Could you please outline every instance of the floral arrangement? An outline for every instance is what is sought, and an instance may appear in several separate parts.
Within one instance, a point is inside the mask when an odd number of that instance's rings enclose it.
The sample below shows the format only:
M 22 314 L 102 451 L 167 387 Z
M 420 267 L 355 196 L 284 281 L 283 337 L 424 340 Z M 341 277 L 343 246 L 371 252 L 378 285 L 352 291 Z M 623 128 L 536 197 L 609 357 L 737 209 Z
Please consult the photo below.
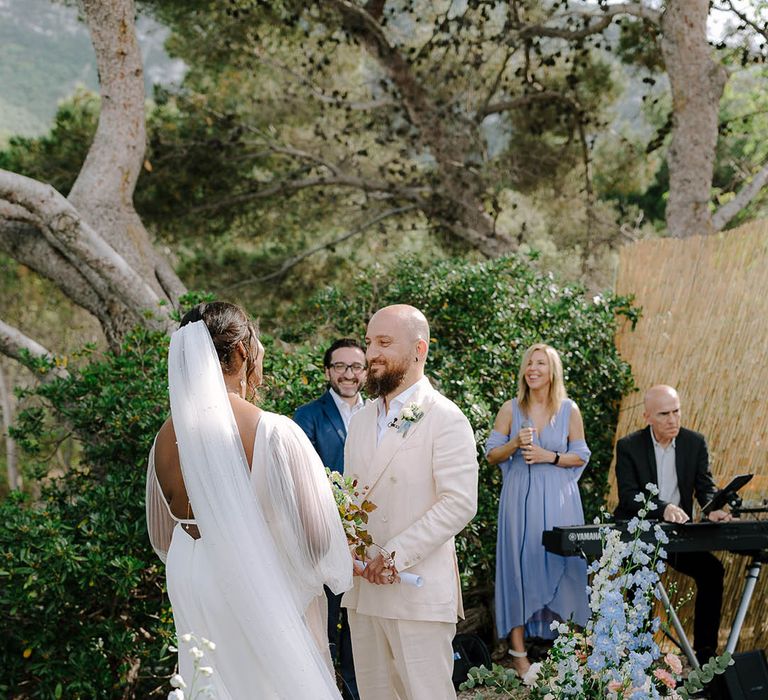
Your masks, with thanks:
M 625 698 L 636 700 L 667 698 L 686 700 L 732 662 L 728 652 L 690 673 L 681 687 L 683 666 L 677 655 L 670 653 L 663 656 L 653 637 L 660 627 L 660 618 L 651 616 L 660 573 L 664 572 L 666 553 L 662 546 L 669 542 L 662 528 L 645 520 L 658 489 L 655 484 L 646 484 L 649 495 L 638 495 L 637 500 L 643 504 L 638 516 L 629 521 L 624 538 L 620 529 L 601 527 L 602 555 L 587 569 L 592 578 L 587 589 L 590 600 L 591 616 L 584 629 L 557 620 L 551 627 L 560 633 L 542 664 L 534 664 L 525 681 L 531 685 L 529 696 L 535 700 L 617 700 Z M 470 673 L 471 687 L 490 684 L 489 680 Z M 508 697 L 517 697 L 510 688 Z
M 348 542 L 360 558 L 364 559 L 367 548 L 373 544 L 372 538 L 367 530 L 368 514 L 376 509 L 376 505 L 365 498 L 366 489 L 358 489 L 357 481 L 344 476 L 340 473 L 326 468 L 326 471 Z
M 185 700 L 185 696 L 189 700 L 201 700 L 215 697 L 213 690 L 209 685 L 198 687 L 201 682 L 213 675 L 214 671 L 213 667 L 209 665 L 203 665 L 203 660 L 205 656 L 204 648 L 212 652 L 216 647 L 215 643 L 203 637 L 199 638 L 190 632 L 180 636 L 179 642 L 189 645 L 188 653 L 192 656 L 194 669 L 193 676 L 189 683 L 178 673 L 172 675 L 169 682 L 173 688 L 168 695 L 168 700 Z M 174 652 L 178 651 L 177 647 L 169 646 L 169 651 Z
M 400 419 L 397 423 L 397 432 L 401 434 L 405 438 L 411 426 L 412 425 L 420 420 L 425 415 L 423 410 L 416 402 L 411 402 L 403 407 L 400 415 Z

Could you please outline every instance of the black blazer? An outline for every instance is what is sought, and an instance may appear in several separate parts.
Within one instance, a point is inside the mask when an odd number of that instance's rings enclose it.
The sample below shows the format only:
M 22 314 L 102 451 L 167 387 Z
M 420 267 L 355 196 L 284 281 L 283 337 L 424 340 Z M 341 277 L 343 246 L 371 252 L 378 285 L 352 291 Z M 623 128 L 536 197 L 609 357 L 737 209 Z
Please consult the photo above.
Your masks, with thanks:
M 304 431 L 319 455 L 324 465 L 335 471 L 343 473 L 344 465 L 344 447 L 347 434 L 339 411 L 328 389 L 320 398 L 298 408 L 295 413 L 293 419 Z
M 619 440 L 616 446 L 616 472 L 619 500 L 619 504 L 614 513 L 616 519 L 628 519 L 637 515 L 641 504 L 634 500 L 637 493 L 645 493 L 645 485 L 650 482 L 658 484 L 657 468 L 650 426 L 646 427 Z M 709 455 L 704 435 L 681 427 L 675 443 L 676 469 L 680 494 L 680 506 L 692 519 L 694 493 L 700 505 L 705 505 L 718 490 L 709 469 Z M 657 497 L 652 500 L 659 506 L 649 513 L 649 518 L 661 520 L 667 503 Z

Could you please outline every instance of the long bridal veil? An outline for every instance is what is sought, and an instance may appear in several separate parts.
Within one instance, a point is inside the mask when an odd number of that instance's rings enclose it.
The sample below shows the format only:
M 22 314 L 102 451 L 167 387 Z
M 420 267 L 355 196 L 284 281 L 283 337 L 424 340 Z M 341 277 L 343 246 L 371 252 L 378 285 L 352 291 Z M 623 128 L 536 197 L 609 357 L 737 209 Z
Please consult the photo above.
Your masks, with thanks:
M 257 498 L 213 343 L 203 321 L 186 324 L 172 335 L 169 354 L 169 385 L 171 410 L 185 485 L 201 538 L 193 546 L 202 543 L 216 586 L 195 591 L 195 580 L 183 584 L 199 599 L 202 619 L 227 639 L 214 639 L 219 657 L 228 649 L 240 659 L 249 659 L 251 668 L 238 668 L 238 687 L 247 678 L 247 698 L 339 698 L 335 683 L 302 617 L 310 598 L 322 592 L 322 582 L 339 592 L 351 584 L 351 564 L 342 527 L 323 470 L 308 441 L 302 442 L 287 419 L 263 412 L 257 436 L 253 467 L 266 477 L 264 498 L 267 514 Z M 148 503 L 149 528 L 155 547 L 162 555 L 168 533 L 167 523 L 163 526 L 161 509 Z M 174 606 L 174 616 L 190 625 L 192 619 Z M 168 558 L 170 586 L 173 545 Z M 204 630 L 189 630 L 202 635 Z

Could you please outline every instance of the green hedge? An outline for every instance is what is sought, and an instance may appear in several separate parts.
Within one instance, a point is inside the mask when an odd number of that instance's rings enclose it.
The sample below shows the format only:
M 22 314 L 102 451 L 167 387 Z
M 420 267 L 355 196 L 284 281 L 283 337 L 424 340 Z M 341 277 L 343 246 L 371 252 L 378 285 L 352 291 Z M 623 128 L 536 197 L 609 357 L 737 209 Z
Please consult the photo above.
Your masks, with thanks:
M 166 651 L 173 632 L 161 564 L 149 547 L 144 522 L 144 482 L 146 459 L 154 434 L 167 414 L 166 365 L 167 337 L 139 330 L 130 336 L 118 356 L 69 358 L 70 377 L 45 384 L 28 393 L 14 434 L 41 477 L 51 470 L 51 451 L 63 441 L 76 446 L 75 467 L 45 478 L 39 499 L 14 495 L 0 504 L 0 661 L 0 696 L 38 698 L 142 698 L 165 695 L 174 657 Z M 441 390 L 457 402 L 470 418 L 481 447 L 500 404 L 514 394 L 519 357 L 526 346 L 539 339 L 552 343 L 563 355 L 569 393 L 581 406 L 593 458 L 581 484 L 586 511 L 593 515 L 603 501 L 618 401 L 632 384 L 629 368 L 619 359 L 612 340 L 617 318 L 637 319 L 628 299 L 608 296 L 594 303 L 576 287 L 561 287 L 514 258 L 479 264 L 445 262 L 426 272 L 406 263 L 390 274 L 378 271 L 359 277 L 354 295 L 329 288 L 296 313 L 295 323 L 277 340 L 265 335 L 267 384 L 262 391 L 262 406 L 286 414 L 320 394 L 324 385 L 320 362 L 326 342 L 337 335 L 362 335 L 369 312 L 387 303 L 406 302 L 420 307 L 431 321 L 433 334 L 429 372 Z M 492 583 L 499 472 L 481 460 L 480 506 L 477 517 L 458 540 L 464 585 L 486 588 Z
M 587 441 L 592 451 L 590 464 L 579 483 L 587 521 L 597 515 L 606 496 L 613 441 L 620 399 L 634 387 L 629 365 L 620 359 L 614 340 L 617 324 L 625 321 L 635 326 L 640 314 L 630 298 L 608 294 L 587 298 L 583 287 L 557 285 L 551 275 L 538 273 L 522 259 L 507 257 L 484 263 L 440 262 L 428 271 L 406 262 L 389 275 L 384 269 L 359 275 L 354 296 L 331 288 L 316 297 L 295 324 L 294 342 L 309 342 L 320 334 L 332 337 L 334 331 L 364 336 L 366 319 L 374 309 L 393 303 L 409 303 L 421 309 L 430 321 L 432 340 L 426 371 L 441 391 L 461 407 L 475 429 L 480 465 L 479 513 L 457 542 L 464 586 L 487 589 L 493 583 L 496 540 L 496 523 L 501 472 L 484 461 L 483 447 L 501 403 L 517 394 L 517 373 L 525 348 L 543 340 L 559 350 L 563 361 L 567 389 L 582 411 Z

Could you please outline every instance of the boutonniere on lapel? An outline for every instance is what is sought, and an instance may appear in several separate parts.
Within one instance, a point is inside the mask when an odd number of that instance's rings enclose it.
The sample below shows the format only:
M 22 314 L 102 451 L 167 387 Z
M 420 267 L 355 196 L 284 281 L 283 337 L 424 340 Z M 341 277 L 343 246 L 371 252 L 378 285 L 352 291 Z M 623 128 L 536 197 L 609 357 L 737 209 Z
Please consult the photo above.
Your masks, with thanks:
M 405 438 L 410 427 L 424 416 L 424 412 L 417 403 L 413 402 L 404 406 L 398 419 L 397 417 L 389 426 L 396 427 L 397 431 Z

